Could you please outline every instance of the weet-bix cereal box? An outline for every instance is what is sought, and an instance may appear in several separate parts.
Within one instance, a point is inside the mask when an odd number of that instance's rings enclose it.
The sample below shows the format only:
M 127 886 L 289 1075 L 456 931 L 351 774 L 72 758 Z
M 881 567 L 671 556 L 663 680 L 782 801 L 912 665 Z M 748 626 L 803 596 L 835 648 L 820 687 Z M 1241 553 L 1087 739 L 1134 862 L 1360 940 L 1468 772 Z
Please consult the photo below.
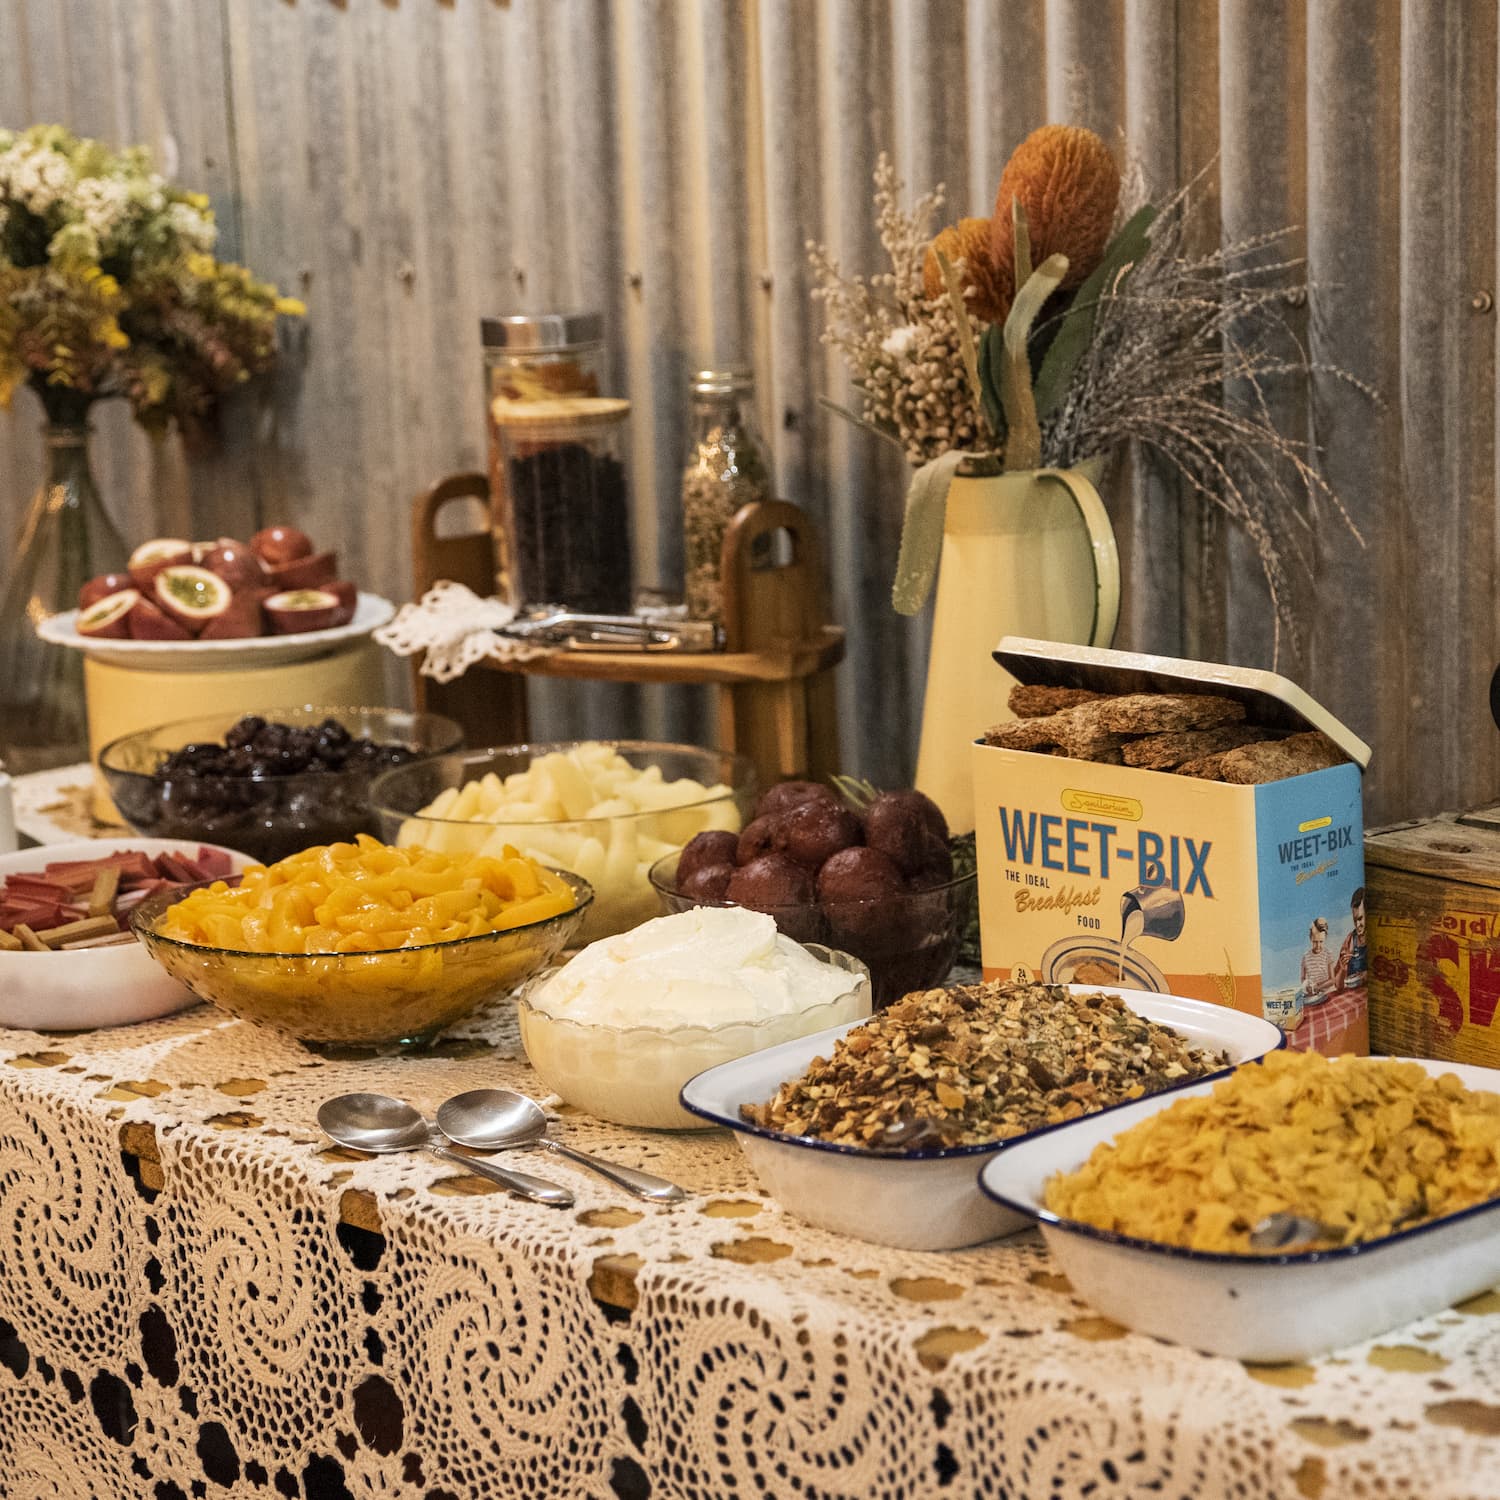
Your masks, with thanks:
M 995 658 L 1022 682 L 1116 694 L 1209 694 L 1243 704 L 1243 724 L 1265 727 L 1267 740 L 1319 730 L 1348 758 L 1343 763 L 1256 784 L 1235 784 L 1119 762 L 1120 747 L 1101 737 L 1082 747 L 1110 759 L 1082 759 L 1043 745 L 1028 750 L 976 744 L 973 754 L 983 962 L 986 976 L 1144 989 L 1224 1004 L 1277 1022 L 1292 1046 L 1332 1053 L 1368 1051 L 1361 770 L 1369 749 L 1290 682 L 1271 673 L 1007 637 Z M 1127 743 L 1153 732 L 1151 704 L 1141 704 L 1140 729 Z

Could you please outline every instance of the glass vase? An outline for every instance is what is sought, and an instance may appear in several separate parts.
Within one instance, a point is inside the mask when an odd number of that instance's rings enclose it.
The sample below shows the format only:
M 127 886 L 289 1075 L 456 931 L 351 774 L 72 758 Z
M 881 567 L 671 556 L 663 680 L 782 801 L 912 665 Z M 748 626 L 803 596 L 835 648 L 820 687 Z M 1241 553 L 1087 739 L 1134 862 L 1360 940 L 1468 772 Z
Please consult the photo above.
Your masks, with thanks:
M 0 601 L 0 760 L 11 773 L 23 773 L 89 759 L 81 652 L 41 642 L 34 628 L 46 616 L 75 607 L 80 588 L 91 576 L 124 569 L 128 550 L 104 509 L 90 469 L 86 415 L 70 413 L 71 420 L 44 423 L 45 475 L 24 520 Z

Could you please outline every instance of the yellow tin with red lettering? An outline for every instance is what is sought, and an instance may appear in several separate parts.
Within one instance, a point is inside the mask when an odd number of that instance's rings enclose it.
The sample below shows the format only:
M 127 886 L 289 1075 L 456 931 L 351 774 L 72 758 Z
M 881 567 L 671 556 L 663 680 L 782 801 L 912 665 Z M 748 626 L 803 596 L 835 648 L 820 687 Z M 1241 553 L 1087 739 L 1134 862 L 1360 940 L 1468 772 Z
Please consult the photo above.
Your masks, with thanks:
M 1371 1043 L 1376 1051 L 1500 1067 L 1500 806 L 1461 815 L 1453 814 L 1372 832 L 1366 840 L 1371 946 L 1370 1007 Z

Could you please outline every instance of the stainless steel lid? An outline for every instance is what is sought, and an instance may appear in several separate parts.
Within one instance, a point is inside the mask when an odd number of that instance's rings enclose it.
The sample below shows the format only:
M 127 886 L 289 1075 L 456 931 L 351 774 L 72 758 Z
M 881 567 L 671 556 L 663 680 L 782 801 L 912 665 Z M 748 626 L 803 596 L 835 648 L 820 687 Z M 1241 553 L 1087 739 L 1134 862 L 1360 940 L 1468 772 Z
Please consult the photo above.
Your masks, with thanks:
M 521 351 L 545 351 L 601 342 L 603 338 L 603 317 L 597 312 L 575 312 L 481 318 L 481 341 L 485 348 L 506 348 Z
M 753 387 L 754 379 L 753 371 L 747 366 L 727 366 L 719 368 L 699 370 L 693 375 L 690 388 L 693 395 L 712 395 L 749 392 Z

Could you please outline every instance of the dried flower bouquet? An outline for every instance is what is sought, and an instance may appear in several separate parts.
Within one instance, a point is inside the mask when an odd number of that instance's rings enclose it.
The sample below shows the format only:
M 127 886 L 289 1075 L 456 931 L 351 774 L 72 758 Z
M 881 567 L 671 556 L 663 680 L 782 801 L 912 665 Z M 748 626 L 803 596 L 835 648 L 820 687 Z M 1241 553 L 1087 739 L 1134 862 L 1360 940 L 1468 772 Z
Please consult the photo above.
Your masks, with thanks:
M 246 268 L 214 258 L 217 229 L 206 197 L 172 186 L 156 174 L 143 147 L 120 152 L 51 124 L 20 131 L 0 130 L 0 405 L 7 405 L 19 384 L 30 383 L 54 421 L 78 420 L 92 400 L 123 395 L 141 424 L 156 429 L 175 421 L 190 433 L 201 425 L 223 393 L 275 362 L 277 316 L 302 314 L 303 304 L 256 280 Z
M 1344 370 L 1310 364 L 1285 321 L 1284 309 L 1296 264 L 1273 253 L 1282 234 L 1243 240 L 1200 254 L 1190 247 L 1194 184 L 1159 205 L 1143 203 L 1122 214 L 1120 174 L 1102 139 L 1078 127 L 1046 126 L 1020 144 L 1002 174 L 992 219 L 966 218 L 931 234 L 944 195 L 941 186 L 902 211 L 902 185 L 884 154 L 875 171 L 876 224 L 892 270 L 867 277 L 847 274 L 821 244 L 807 247 L 828 317 L 824 340 L 843 354 L 859 396 L 860 410 L 843 414 L 898 444 L 915 469 L 893 601 L 904 614 L 919 610 L 932 583 L 947 485 L 963 461 L 982 456 L 1008 470 L 1074 466 L 1132 445 L 1238 524 L 1255 545 L 1274 605 L 1277 647 L 1301 639 L 1291 600 L 1291 575 L 1310 566 L 1316 514 L 1325 502 L 1353 532 L 1349 516 L 1316 467 L 1312 447 L 1279 430 L 1268 397 L 1276 382 L 1321 370 L 1375 395 Z

